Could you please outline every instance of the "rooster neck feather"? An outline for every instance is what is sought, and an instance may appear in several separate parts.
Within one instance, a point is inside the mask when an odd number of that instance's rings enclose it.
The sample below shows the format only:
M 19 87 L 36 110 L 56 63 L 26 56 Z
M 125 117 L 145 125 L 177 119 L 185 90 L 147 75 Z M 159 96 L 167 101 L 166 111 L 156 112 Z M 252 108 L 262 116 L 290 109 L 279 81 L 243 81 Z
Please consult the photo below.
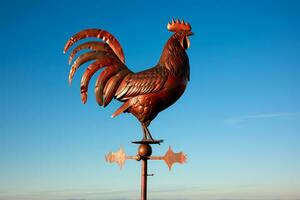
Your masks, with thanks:
M 175 34 L 171 36 L 171 37 L 167 42 L 164 47 L 161 58 L 160 57 L 159 65 L 164 67 L 167 68 L 170 73 L 175 76 L 182 76 L 186 78 L 186 80 L 189 80 L 189 70 L 190 72 L 189 65 L 189 60 L 187 54 L 185 50 L 181 45 L 178 39 L 177 38 L 176 34 Z

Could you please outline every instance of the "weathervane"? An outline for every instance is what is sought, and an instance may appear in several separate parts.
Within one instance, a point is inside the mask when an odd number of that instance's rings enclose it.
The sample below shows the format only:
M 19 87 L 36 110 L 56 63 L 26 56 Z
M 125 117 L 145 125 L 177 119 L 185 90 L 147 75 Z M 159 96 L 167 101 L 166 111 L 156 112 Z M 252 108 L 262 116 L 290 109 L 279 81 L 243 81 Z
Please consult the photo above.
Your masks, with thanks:
M 182 164 L 186 162 L 186 155 L 182 152 L 178 153 L 174 153 L 170 146 L 168 150 L 164 156 L 151 156 L 152 152 L 152 149 L 150 145 L 146 142 L 146 143 L 142 141 L 137 141 L 133 143 L 141 143 L 139 147 L 138 148 L 138 152 L 136 156 L 127 156 L 123 148 L 121 148 L 116 152 L 109 152 L 105 157 L 106 161 L 110 163 L 116 162 L 121 168 L 124 166 L 126 160 L 131 159 L 139 161 L 143 162 L 142 163 L 141 184 L 141 200 L 146 200 L 147 198 L 147 177 L 149 176 L 153 176 L 153 174 L 148 174 L 148 167 L 147 161 L 150 160 L 164 160 L 167 165 L 170 171 L 174 163 L 178 163 Z
M 113 98 L 123 103 L 113 114 L 112 117 L 128 112 L 134 115 L 140 121 L 143 132 L 143 139 L 132 143 L 139 144 L 137 156 L 127 156 L 122 148 L 117 152 L 110 152 L 106 157 L 107 162 L 115 162 L 122 167 L 127 159 L 134 159 L 142 162 L 141 200 L 147 200 L 147 194 L 147 161 L 150 160 L 164 160 L 170 171 L 173 163 L 185 163 L 186 157 L 182 152 L 178 153 L 174 153 L 171 146 L 164 156 L 151 156 L 152 152 L 151 144 L 160 144 L 164 140 L 155 140 L 148 129 L 149 124 L 159 113 L 177 101 L 184 92 L 190 77 L 190 69 L 188 56 L 186 52 L 190 45 L 189 36 L 193 35 L 190 24 L 186 22 L 177 20 L 173 20 L 166 25 L 169 31 L 174 32 L 165 45 L 161 56 L 157 64 L 152 68 L 136 73 L 132 72 L 125 64 L 125 57 L 121 45 L 114 36 L 105 30 L 97 29 L 87 29 L 79 32 L 70 38 L 67 42 L 64 49 L 64 53 L 79 40 L 92 37 L 100 39 L 103 41 L 91 41 L 80 44 L 72 50 L 68 61 L 70 65 L 77 53 L 82 50 L 92 50 L 82 54 L 73 62 L 69 75 L 69 83 L 71 84 L 74 75 L 77 69 L 86 62 L 93 61 L 87 68 L 84 73 L 81 80 L 81 99 L 84 104 L 87 100 L 89 82 L 92 76 L 99 70 L 104 69 L 97 78 L 95 86 L 95 97 L 99 105 L 105 107 L 111 102 Z

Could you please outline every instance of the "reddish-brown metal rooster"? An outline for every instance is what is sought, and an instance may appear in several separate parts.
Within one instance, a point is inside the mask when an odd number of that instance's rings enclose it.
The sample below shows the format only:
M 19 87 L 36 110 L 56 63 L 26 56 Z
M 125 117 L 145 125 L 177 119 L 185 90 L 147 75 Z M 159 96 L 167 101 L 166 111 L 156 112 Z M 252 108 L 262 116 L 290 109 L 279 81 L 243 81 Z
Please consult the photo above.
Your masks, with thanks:
M 130 112 L 140 121 L 143 131 L 143 140 L 150 140 L 154 141 L 147 127 L 156 116 L 160 112 L 174 103 L 183 93 L 189 80 L 190 72 L 189 60 L 185 50 L 190 46 L 189 36 L 193 35 L 190 24 L 177 20 L 167 24 L 167 30 L 174 32 L 165 45 L 160 59 L 157 65 L 147 70 L 135 73 L 128 69 L 126 65 L 122 48 L 120 44 L 113 35 L 106 31 L 99 29 L 89 29 L 81 31 L 70 38 L 66 44 L 64 49 L 64 53 L 75 43 L 82 39 L 90 37 L 95 37 L 103 40 L 105 42 L 97 42 L 93 41 L 84 43 L 77 46 L 71 53 L 69 60 L 69 65 L 78 51 L 86 49 L 91 49 L 92 51 L 82 54 L 76 59 L 71 68 L 69 76 L 69 83 L 71 84 L 73 76 L 78 68 L 83 64 L 94 59 L 96 61 L 90 64 L 84 73 L 81 80 L 81 99 L 84 104 L 87 100 L 87 94 L 89 81 L 95 72 L 105 67 L 97 79 L 95 87 L 95 93 L 96 99 L 99 105 L 104 107 L 108 105 L 113 98 L 125 103 L 111 116 L 114 117 L 124 112 Z

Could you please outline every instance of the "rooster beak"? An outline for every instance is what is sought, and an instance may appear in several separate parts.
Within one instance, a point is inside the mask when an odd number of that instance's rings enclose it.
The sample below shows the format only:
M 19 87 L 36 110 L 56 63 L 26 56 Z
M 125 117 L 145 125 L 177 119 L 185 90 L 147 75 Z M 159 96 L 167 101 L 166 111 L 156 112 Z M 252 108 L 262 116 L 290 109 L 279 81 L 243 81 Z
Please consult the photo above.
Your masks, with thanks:
M 195 34 L 194 33 L 190 31 L 187 33 L 187 36 L 191 36 Z

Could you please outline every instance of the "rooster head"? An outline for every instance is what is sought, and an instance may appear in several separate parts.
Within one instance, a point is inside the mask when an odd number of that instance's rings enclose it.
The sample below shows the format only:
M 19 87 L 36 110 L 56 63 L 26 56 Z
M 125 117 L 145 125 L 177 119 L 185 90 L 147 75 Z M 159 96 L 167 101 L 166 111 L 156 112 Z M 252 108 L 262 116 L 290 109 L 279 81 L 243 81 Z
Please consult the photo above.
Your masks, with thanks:
M 191 27 L 189 23 L 188 22 L 184 22 L 184 20 L 180 21 L 178 19 L 174 21 L 174 19 L 173 18 L 171 23 L 170 21 L 167 26 L 167 29 L 170 31 L 175 32 L 174 35 L 175 38 L 179 41 L 181 45 L 184 49 L 188 49 L 190 46 L 190 41 L 188 37 L 194 34 L 191 31 Z

